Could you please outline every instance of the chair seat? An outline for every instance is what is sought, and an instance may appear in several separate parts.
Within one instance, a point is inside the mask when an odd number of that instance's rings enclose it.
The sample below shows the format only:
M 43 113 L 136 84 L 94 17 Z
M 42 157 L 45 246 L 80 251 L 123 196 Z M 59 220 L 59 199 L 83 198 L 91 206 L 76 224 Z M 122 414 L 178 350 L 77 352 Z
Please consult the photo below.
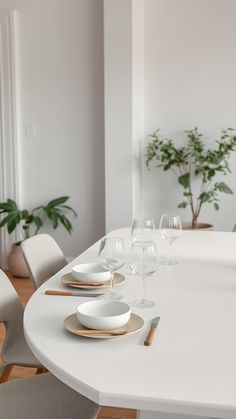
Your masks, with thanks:
M 29 348 L 27 344 L 23 335 L 20 335 L 15 341 L 13 345 L 8 345 L 7 350 L 2 352 L 2 360 L 7 364 L 11 364 L 29 367 L 36 367 L 34 368 L 42 367 L 42 365 L 34 355 Z
M 95 403 L 75 391 L 71 389 L 60 381 L 50 373 L 43 374 L 14 380 L 0 385 L 0 419 L 62 419 L 95 419 L 99 412 L 100 407 Z
M 19 299 L 19 297 L 13 285 L 5 273 L 0 268 L 0 321 L 5 325 L 5 338 L 1 350 L 0 357 L 2 362 L 0 366 L 0 383 L 8 380 L 12 367 L 15 365 L 27 367 L 41 368 L 43 367 L 30 350 L 25 339 L 23 331 L 23 317 L 24 309 Z

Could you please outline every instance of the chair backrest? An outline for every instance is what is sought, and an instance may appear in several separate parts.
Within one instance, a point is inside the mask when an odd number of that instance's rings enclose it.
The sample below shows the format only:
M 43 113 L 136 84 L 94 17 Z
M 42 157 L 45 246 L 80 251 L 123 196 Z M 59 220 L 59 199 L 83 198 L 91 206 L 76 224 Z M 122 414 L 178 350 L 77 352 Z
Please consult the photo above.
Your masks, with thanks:
M 55 274 L 67 264 L 66 259 L 62 251 L 59 246 L 56 242 L 50 235 L 46 234 L 39 234 L 25 240 L 21 243 L 21 247 L 27 266 L 29 270 L 34 289 L 36 289 L 51 276 Z
M 2 350 L 2 355 L 7 348 L 13 347 L 16 341 L 17 337 L 23 336 L 23 314 L 24 310 L 22 306 L 17 293 L 11 282 L 5 273 L 0 269 L 0 322 L 4 322 L 6 330 L 6 334 L 3 345 Z

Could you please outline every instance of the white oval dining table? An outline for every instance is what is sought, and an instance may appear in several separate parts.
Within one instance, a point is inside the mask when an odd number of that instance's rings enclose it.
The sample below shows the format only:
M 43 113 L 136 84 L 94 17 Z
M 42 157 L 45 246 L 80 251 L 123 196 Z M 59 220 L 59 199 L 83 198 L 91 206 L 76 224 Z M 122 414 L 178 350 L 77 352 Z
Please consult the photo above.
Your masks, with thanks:
M 96 261 L 99 242 L 97 242 L 42 285 L 31 297 L 26 307 L 24 317 L 24 329 L 26 338 L 30 348 L 43 365 L 64 383 L 101 405 L 138 409 L 138 418 L 143 419 L 193 419 L 202 417 L 232 419 L 236 419 L 236 233 L 183 231 L 181 237 L 173 243 L 173 255 L 180 263 L 174 267 L 161 265 L 153 276 L 146 279 L 146 297 L 156 301 L 155 307 L 142 309 L 132 307 L 132 311 L 142 317 L 145 323 L 143 329 L 134 334 L 107 339 L 94 339 L 77 336 L 66 330 L 63 325 L 64 319 L 75 312 L 78 305 L 92 298 L 44 295 L 47 289 L 61 290 L 67 288 L 62 283 L 63 274 L 70 272 L 73 266 L 79 263 Z M 121 271 L 127 279 L 117 287 L 123 296 L 123 300 L 129 303 L 141 294 L 141 284 L 130 272 L 127 264 Z M 151 321 L 156 315 L 161 317 L 152 346 L 144 346 L 144 341 L 150 327 Z M 112 231 L 109 235 L 124 237 L 128 252 L 131 241 L 129 228 Z M 156 238 L 159 253 L 162 257 L 167 251 L 167 244 L 161 237 L 157 229 Z

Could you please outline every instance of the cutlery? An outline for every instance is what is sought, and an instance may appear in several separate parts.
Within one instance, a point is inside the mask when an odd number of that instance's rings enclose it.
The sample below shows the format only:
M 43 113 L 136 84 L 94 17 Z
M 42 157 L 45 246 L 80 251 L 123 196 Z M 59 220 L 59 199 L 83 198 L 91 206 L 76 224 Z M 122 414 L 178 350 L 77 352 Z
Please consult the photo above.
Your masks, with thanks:
M 126 330 L 114 331 L 116 330 L 110 330 L 86 329 L 76 330 L 76 334 L 81 335 L 81 334 L 86 335 L 107 335 L 116 336 L 128 334 Z
M 151 323 L 151 327 L 148 334 L 145 339 L 144 344 L 146 346 L 150 346 L 152 343 L 157 327 L 158 324 L 160 319 L 160 316 L 158 317 L 153 318 Z
M 102 286 L 106 283 L 102 282 L 96 282 L 80 281 L 65 280 L 62 282 L 66 285 L 80 285 L 95 286 L 97 287 Z
M 45 293 L 47 295 L 53 295 L 70 296 L 88 297 L 95 297 L 103 295 L 104 294 L 98 293 L 87 293 L 73 292 L 69 291 L 51 290 L 46 290 Z

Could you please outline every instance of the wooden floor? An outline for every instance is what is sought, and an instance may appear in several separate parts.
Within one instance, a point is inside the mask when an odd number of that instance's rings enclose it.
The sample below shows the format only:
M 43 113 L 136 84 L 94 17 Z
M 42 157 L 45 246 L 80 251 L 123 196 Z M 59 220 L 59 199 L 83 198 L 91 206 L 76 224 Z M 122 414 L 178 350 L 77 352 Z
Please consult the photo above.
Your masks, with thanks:
M 106 407 L 103 407 L 100 412 L 98 419 L 136 419 L 136 411 L 129 409 L 122 409 Z M 20 297 L 22 303 L 25 305 L 32 293 L 32 289 L 31 284 L 29 279 L 25 278 L 14 278 L 8 275 L 17 291 Z M 11 375 L 10 379 L 18 378 L 23 376 L 27 376 L 35 374 L 36 369 L 30 368 L 18 367 L 14 367 Z M 4 338 L 4 326 L 0 322 L 0 349 Z

